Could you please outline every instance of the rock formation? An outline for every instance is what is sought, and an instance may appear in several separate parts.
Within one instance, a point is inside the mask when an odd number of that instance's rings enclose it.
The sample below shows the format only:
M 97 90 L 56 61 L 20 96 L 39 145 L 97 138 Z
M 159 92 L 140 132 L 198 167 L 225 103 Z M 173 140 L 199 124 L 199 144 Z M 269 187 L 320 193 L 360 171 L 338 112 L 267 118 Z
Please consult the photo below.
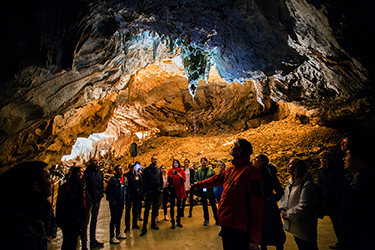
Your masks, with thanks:
M 2 33 L 7 35 L 2 41 L 0 117 L 0 168 L 4 169 L 22 160 L 40 159 L 51 163 L 58 162 L 62 155 L 68 154 L 77 137 L 105 131 L 109 126 L 121 138 L 130 138 L 135 131 L 146 131 L 150 134 L 182 136 L 193 131 L 195 124 L 201 134 L 214 128 L 239 130 L 254 127 L 285 115 L 277 102 L 293 103 L 303 108 L 311 119 L 323 123 L 352 119 L 373 120 L 374 65 L 371 61 L 374 38 L 370 32 L 373 22 L 370 11 L 374 4 L 368 1 L 334 1 L 306 0 L 168 1 L 164 0 L 116 1 L 36 1 L 25 3 L 17 0 L 1 2 L 1 22 L 7 24 Z

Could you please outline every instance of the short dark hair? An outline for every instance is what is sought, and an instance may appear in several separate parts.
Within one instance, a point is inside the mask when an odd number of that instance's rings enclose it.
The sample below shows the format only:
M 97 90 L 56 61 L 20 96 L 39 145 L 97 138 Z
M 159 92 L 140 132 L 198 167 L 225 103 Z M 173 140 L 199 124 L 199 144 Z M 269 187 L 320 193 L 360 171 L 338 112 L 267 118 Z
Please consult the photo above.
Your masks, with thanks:
M 203 160 L 204 160 L 208 162 L 207 158 L 206 157 L 202 157 L 200 160 L 201 163 L 202 161 Z
M 251 143 L 245 139 L 240 138 L 239 137 L 235 143 L 235 144 L 242 149 L 241 152 L 241 157 L 246 156 L 250 156 L 253 152 L 253 148 Z
M 184 162 L 187 161 L 190 163 L 190 160 L 186 158 L 184 161 Z
M 260 154 L 258 155 L 262 162 L 263 160 L 264 164 L 264 165 L 268 165 L 269 163 L 269 159 L 266 155 L 262 154 Z

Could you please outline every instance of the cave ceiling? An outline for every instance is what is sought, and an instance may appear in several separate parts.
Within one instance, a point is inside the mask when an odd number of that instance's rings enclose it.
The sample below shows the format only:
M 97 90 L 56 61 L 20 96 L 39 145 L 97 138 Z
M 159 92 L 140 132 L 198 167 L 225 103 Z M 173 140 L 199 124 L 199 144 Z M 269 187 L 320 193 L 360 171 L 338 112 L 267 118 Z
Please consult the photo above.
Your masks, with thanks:
M 224 128 L 231 126 L 238 130 L 254 126 L 254 118 L 265 117 L 270 120 L 275 113 L 276 103 L 293 103 L 309 111 L 310 115 L 325 122 L 353 119 L 373 119 L 374 66 L 372 62 L 374 38 L 371 32 L 374 25 L 371 10 L 374 4 L 368 1 L 273 0 L 231 1 L 156 1 L 41 1 L 1 1 L 1 22 L 6 24 L 1 41 L 0 130 L 1 168 L 25 159 L 40 159 L 52 162 L 69 153 L 77 137 L 105 131 L 109 127 L 119 138 L 131 130 L 171 135 L 185 135 L 196 127 L 206 132 L 213 126 Z

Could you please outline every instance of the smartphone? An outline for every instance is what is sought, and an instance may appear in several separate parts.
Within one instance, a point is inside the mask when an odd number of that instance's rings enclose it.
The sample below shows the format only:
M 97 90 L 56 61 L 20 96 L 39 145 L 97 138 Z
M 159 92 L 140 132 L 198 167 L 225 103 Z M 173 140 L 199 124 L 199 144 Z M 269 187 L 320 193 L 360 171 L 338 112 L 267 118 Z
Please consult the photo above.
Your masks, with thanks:
M 203 188 L 203 192 L 207 192 L 207 188 Z

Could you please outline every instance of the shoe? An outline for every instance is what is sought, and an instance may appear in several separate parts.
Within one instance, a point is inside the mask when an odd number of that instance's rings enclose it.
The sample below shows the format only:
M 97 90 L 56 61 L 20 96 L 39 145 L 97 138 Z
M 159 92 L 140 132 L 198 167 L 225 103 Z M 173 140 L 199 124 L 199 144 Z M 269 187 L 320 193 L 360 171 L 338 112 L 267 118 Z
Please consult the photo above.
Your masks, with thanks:
M 154 225 L 151 225 L 151 229 L 155 230 L 159 230 L 159 228 L 156 224 L 152 224 Z
M 338 242 L 333 245 L 330 245 L 329 248 L 332 249 L 344 249 L 340 246 L 342 245 Z
M 142 231 L 140 235 L 141 237 L 145 235 L 147 233 L 147 229 L 142 229 Z
M 110 241 L 111 244 L 119 244 L 120 242 L 116 237 L 112 237 Z
M 218 236 L 222 236 L 222 232 L 221 230 L 218 234 Z
M 172 225 L 171 228 L 174 229 L 176 228 L 175 225 Z
M 139 229 L 141 228 L 137 225 L 135 225 L 131 228 L 134 229 Z
M 175 220 L 173 219 L 172 218 L 171 223 L 172 224 L 171 228 L 173 229 L 177 228 L 175 226 Z
M 189 213 L 188 218 L 191 218 L 192 217 L 192 213 Z
M 124 231 L 124 233 L 128 233 L 126 232 L 130 231 L 129 227 L 126 227 Z
M 184 226 L 182 225 L 181 222 L 177 222 L 177 226 L 181 228 Z
M 215 225 L 220 226 L 221 226 L 221 225 L 217 220 L 215 224 Z
M 208 219 L 207 221 L 206 219 L 203 224 L 203 226 L 207 226 L 209 223 Z
M 102 247 L 104 247 L 104 243 L 98 242 L 99 241 L 95 241 L 91 243 L 90 244 L 90 249 Z
M 119 239 L 125 239 L 128 237 L 124 234 L 121 233 L 117 235 L 116 238 Z
M 169 217 L 166 215 L 165 214 L 164 219 L 165 221 L 169 221 Z

